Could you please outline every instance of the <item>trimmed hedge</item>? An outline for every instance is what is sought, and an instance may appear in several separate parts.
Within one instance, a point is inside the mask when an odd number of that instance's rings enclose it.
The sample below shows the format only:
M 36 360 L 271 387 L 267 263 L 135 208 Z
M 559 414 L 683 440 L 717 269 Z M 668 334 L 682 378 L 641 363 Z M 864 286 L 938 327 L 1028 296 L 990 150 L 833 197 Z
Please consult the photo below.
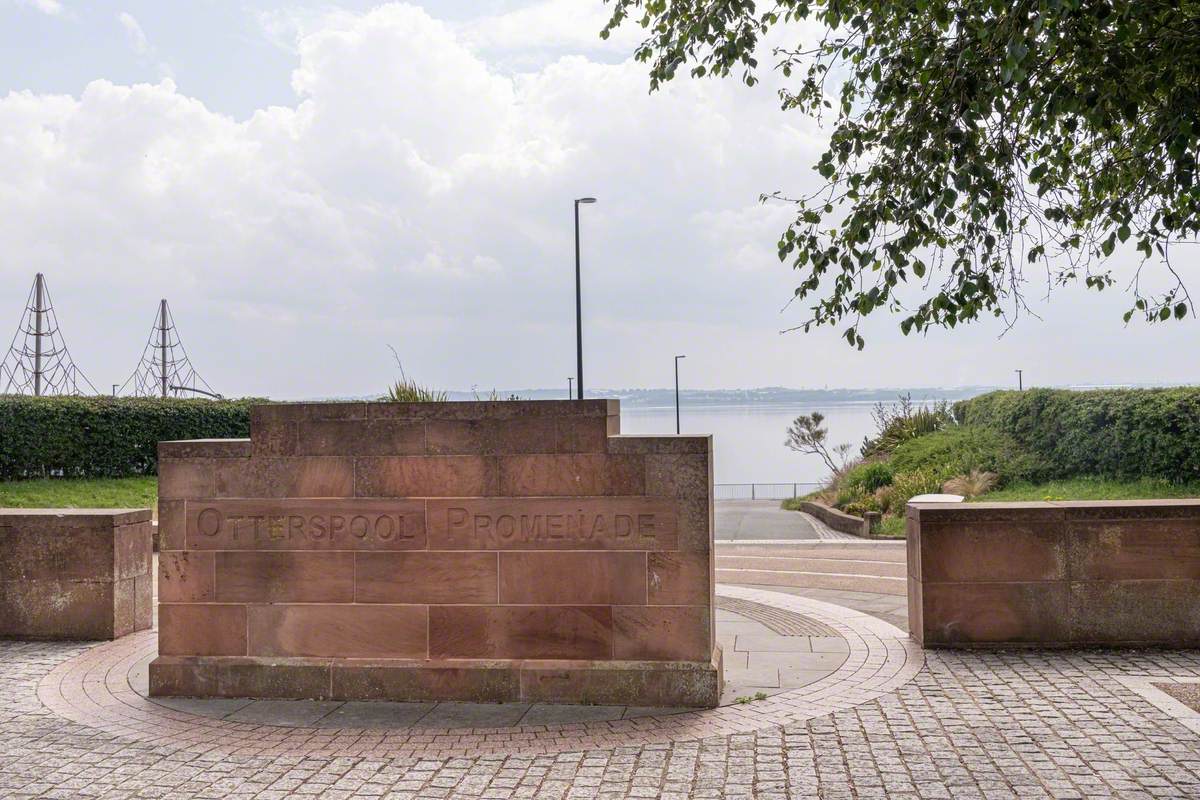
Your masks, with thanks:
M 249 410 L 254 400 L 224 400 L 92 397 L 37 397 L 0 395 L 0 480 L 45 477 L 121 477 L 156 473 L 158 441 L 206 438 L 240 438 L 249 436 Z
M 1009 435 L 1038 461 L 1039 479 L 1097 476 L 1121 479 L 1155 477 L 1177 482 L 1200 480 L 1200 388 L 1184 387 L 1176 388 L 1078 391 L 1045 389 L 994 392 L 954 404 L 955 417 L 962 423 L 990 427 Z

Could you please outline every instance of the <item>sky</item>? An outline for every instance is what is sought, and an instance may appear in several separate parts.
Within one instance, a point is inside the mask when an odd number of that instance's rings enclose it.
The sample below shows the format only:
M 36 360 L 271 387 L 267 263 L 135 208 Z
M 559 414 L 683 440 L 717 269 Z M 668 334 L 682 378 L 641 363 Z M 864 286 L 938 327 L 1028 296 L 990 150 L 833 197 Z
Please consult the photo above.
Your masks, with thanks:
M 763 192 L 812 190 L 827 131 L 805 116 L 779 110 L 774 76 L 750 90 L 738 82 L 682 79 L 651 96 L 645 67 L 630 58 L 641 32 L 633 27 L 601 42 L 606 7 L 591 0 L 452 0 L 424 3 L 267 3 L 244 0 L 146 1 L 0 0 L 0 337 L 12 335 L 35 272 L 44 272 L 66 341 L 82 372 L 99 388 L 124 381 L 136 366 L 161 297 L 166 297 L 195 369 L 223 394 L 292 398 L 366 395 L 381 392 L 397 373 L 389 345 L 396 349 L 410 378 L 448 390 L 564 386 L 575 370 L 573 197 L 598 197 L 580 212 L 587 387 L 663 387 L 673 382 L 673 355 L 686 353 L 680 380 L 694 388 L 1000 385 L 1023 368 L 1027 385 L 1200 382 L 1196 320 L 1150 327 L 1120 321 L 1130 299 L 1121 291 L 1055 290 L 1049 297 L 1036 274 L 1026 289 L 1035 307 L 1010 330 L 1000 321 L 904 338 L 894 317 L 878 316 L 863 327 L 868 347 L 860 353 L 841 343 L 838 330 L 780 333 L 806 319 L 805 308 L 786 305 L 797 280 L 773 246 L 790 217 L 789 207 L 758 202 Z

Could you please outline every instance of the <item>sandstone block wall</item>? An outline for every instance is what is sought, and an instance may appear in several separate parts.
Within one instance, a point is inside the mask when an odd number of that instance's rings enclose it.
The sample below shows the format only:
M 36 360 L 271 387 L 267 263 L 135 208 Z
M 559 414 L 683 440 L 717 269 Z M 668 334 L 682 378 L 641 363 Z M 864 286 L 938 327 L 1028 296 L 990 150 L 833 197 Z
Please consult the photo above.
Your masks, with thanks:
M 152 626 L 151 510 L 0 509 L 0 636 L 17 638 L 102 640 L 115 638 Z
M 414 699 L 546 700 L 712 705 L 719 694 L 719 659 L 714 654 L 710 437 L 621 437 L 615 400 L 406 404 L 370 403 L 264 405 L 252 410 L 251 440 L 172 442 L 160 444 L 160 655 L 150 670 L 154 694 Z
M 1147 500 L 1115 502 L 976 503 L 961 505 L 910 505 L 907 514 L 910 633 L 924 646 L 963 647 L 1148 645 L 1192 648 L 1200 644 L 1200 500 Z

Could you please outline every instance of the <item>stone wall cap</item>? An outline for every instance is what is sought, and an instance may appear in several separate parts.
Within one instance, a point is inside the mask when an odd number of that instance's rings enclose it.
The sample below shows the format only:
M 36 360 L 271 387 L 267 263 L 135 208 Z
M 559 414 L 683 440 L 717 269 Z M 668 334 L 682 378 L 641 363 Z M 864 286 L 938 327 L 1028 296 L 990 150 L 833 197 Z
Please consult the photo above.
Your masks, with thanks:
M 10 519 L 24 517 L 65 517 L 77 521 L 85 521 L 91 518 L 97 521 L 110 520 L 116 524 L 127 524 L 148 521 L 152 518 L 152 511 L 148 508 L 97 509 L 89 508 L 0 508 L 0 519 Z
M 252 413 L 272 415 L 285 415 L 289 420 L 318 419 L 384 419 L 389 418 L 464 419 L 509 418 L 519 416 L 575 416 L 604 417 L 618 415 L 620 410 L 620 400 L 602 398 L 579 400 L 464 400 L 433 402 L 353 401 L 331 402 L 305 402 L 265 403 L 252 406 Z

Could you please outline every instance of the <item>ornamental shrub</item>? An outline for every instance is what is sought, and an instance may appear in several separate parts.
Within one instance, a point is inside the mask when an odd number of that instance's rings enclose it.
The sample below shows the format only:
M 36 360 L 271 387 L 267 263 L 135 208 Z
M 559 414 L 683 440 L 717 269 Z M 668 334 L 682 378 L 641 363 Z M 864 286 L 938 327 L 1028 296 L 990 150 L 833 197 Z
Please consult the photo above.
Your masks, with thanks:
M 156 473 L 158 441 L 209 438 L 240 438 L 249 436 L 249 408 L 256 400 L 232 400 L 93 397 L 38 397 L 4 395 L 0 397 L 0 480 L 45 477 L 121 477 Z
M 996 429 L 974 425 L 952 425 L 944 429 L 903 443 L 897 447 L 889 463 L 894 473 L 922 471 L 933 476 L 939 483 L 974 470 L 995 473 L 1000 484 L 1015 480 L 1041 480 L 1048 477 L 1036 458 L 1019 445 L 1014 438 Z
M 1090 475 L 1121 479 L 1156 477 L 1178 482 L 1200 480 L 1200 386 L 1159 389 L 1120 389 L 1084 391 L 1033 389 L 1022 392 L 998 391 L 954 404 L 955 418 L 974 427 L 984 426 L 1008 435 L 1037 460 L 1040 474 L 1031 477 L 1040 480 Z
M 890 484 L 893 478 L 893 471 L 890 465 L 884 461 L 872 461 L 859 464 L 847 471 L 839 485 L 856 494 L 873 494 L 877 489 Z

